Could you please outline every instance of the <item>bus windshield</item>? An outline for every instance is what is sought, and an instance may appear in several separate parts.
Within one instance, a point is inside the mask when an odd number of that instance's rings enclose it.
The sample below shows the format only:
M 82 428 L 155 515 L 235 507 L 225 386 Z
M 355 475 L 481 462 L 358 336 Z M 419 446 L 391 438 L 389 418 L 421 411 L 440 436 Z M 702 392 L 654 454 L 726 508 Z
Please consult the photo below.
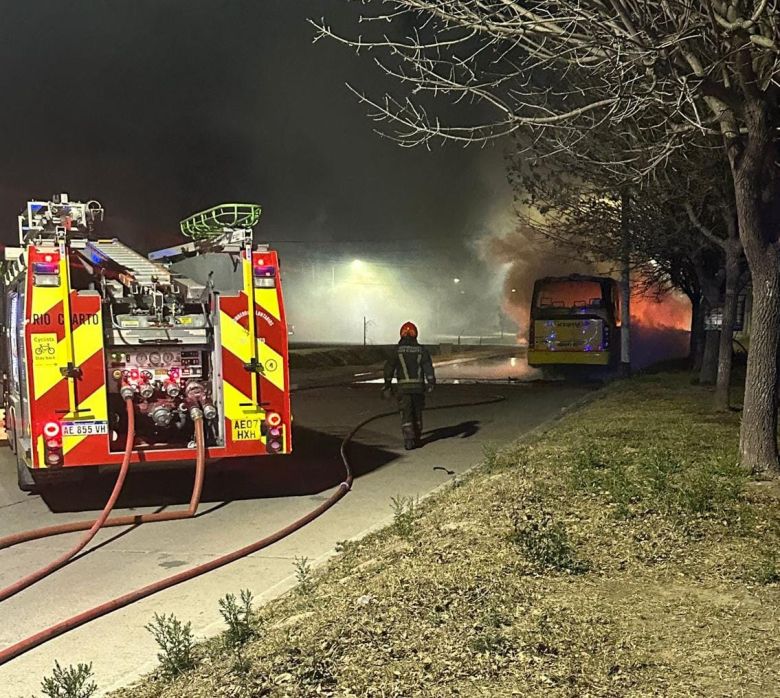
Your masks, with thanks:
M 604 302 L 601 285 L 598 281 L 590 280 L 562 280 L 558 281 L 548 281 L 538 286 L 535 302 L 535 307 L 541 309 L 554 308 L 567 309 L 600 308 L 604 307 Z

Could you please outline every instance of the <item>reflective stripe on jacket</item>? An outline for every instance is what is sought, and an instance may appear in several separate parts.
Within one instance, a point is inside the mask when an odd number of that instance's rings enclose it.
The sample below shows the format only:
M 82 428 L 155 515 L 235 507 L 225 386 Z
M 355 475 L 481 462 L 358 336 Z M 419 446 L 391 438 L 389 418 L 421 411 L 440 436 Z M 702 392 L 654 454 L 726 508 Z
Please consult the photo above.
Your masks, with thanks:
M 425 347 L 420 345 L 413 338 L 404 338 L 399 343 L 394 357 L 388 360 L 384 369 L 384 379 L 387 384 L 395 378 L 400 392 L 424 392 L 426 383 L 435 384 L 435 376 L 430 353 Z

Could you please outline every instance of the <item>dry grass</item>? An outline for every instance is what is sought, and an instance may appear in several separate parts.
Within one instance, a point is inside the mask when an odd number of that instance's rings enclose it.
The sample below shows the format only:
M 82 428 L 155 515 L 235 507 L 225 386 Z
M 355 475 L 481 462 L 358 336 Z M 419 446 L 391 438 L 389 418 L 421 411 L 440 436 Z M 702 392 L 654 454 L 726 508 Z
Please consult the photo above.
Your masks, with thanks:
M 738 415 L 712 415 L 706 390 L 689 385 L 680 375 L 645 376 L 607 389 L 602 397 L 534 441 L 486 454 L 485 463 L 468 480 L 417 507 L 403 535 L 393 527 L 353 544 L 316 577 L 307 594 L 291 594 L 259 610 L 255 637 L 244 648 L 245 661 L 239 667 L 218 638 L 201 646 L 199 666 L 170 684 L 155 676 L 114 695 L 118 698 L 181 698 L 257 696 L 712 696 L 780 696 L 780 573 L 780 501 L 776 486 L 746 482 L 735 466 Z

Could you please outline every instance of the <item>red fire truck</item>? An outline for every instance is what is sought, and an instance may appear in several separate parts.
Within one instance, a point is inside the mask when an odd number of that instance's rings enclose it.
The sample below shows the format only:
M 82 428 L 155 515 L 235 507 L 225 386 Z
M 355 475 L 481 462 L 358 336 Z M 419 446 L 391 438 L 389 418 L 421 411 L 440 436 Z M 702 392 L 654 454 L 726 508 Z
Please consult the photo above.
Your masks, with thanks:
M 278 257 L 268 246 L 252 243 L 261 207 L 250 204 L 225 204 L 194 215 L 180 223 L 188 242 L 144 256 L 105 232 L 101 204 L 73 202 L 64 194 L 47 201 L 30 201 L 19 219 L 19 248 L 6 248 L 2 299 L 5 334 L 2 349 L 2 380 L 8 443 L 16 458 L 20 488 L 28 491 L 53 471 L 121 463 L 129 428 L 133 431 L 132 462 L 140 465 L 193 460 L 195 447 L 205 447 L 208 459 L 290 453 L 291 445 L 287 334 Z M 199 257 L 230 258 L 238 282 L 220 290 L 203 263 L 198 274 L 176 272 L 183 262 Z

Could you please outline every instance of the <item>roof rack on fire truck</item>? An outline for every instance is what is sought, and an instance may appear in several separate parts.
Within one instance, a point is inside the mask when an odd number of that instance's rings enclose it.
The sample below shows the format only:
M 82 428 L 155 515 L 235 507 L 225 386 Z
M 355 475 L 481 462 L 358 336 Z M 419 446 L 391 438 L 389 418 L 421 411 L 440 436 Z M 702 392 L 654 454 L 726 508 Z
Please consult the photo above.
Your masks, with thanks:
M 104 218 L 104 209 L 98 201 L 91 200 L 84 203 L 70 201 L 67 192 L 54 195 L 50 201 L 33 200 L 28 201 L 26 207 L 18 217 L 18 227 L 19 247 L 3 246 L 0 258 L 0 267 L 4 283 L 8 283 L 26 267 L 26 247 L 30 244 L 53 247 L 66 238 L 73 247 L 85 248 L 89 236 Z
M 261 208 L 258 204 L 238 203 L 225 203 L 192 215 L 180 222 L 180 228 L 183 235 L 191 239 L 191 242 L 151 252 L 148 256 L 151 261 L 172 263 L 189 257 L 208 252 L 216 252 L 239 253 L 242 249 L 253 246 L 253 229 L 260 217 Z
M 55 241 L 69 237 L 86 238 L 89 233 L 93 232 L 96 226 L 104 218 L 104 209 L 98 201 L 92 200 L 85 203 L 70 201 L 66 192 L 54 196 L 51 201 L 29 201 L 25 210 L 18 216 L 19 244 L 23 246 L 33 241 L 41 242 Z

